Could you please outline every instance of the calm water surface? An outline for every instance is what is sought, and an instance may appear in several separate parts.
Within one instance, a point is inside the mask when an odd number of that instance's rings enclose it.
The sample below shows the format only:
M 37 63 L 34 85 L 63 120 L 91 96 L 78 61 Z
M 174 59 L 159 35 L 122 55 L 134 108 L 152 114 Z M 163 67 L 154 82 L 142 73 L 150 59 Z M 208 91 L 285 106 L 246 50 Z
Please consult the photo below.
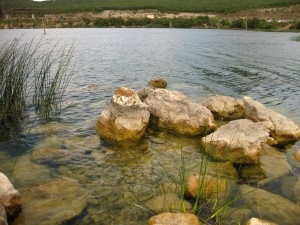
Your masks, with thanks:
M 50 126 L 43 126 L 31 120 L 26 125 L 32 129 L 24 131 L 24 138 L 17 143 L 1 143 L 0 169 L 9 174 L 14 167 L 11 177 L 18 188 L 24 188 L 58 176 L 67 176 L 79 180 L 90 192 L 88 206 L 80 217 L 70 224 L 145 224 L 150 214 L 132 203 L 143 205 L 144 202 L 157 194 L 156 188 L 167 179 L 169 173 L 176 175 L 178 167 L 178 151 L 183 145 L 187 160 L 199 157 L 198 140 L 194 139 L 177 138 L 164 133 L 148 133 L 155 138 L 159 138 L 163 144 L 159 144 L 150 140 L 140 149 L 121 150 L 101 144 L 95 134 L 95 123 L 100 114 L 106 107 L 115 89 L 121 86 L 139 89 L 145 86 L 150 79 L 160 76 L 168 80 L 168 88 L 181 91 L 196 102 L 201 103 L 206 97 L 217 94 L 241 98 L 246 95 L 255 99 L 290 118 L 300 125 L 300 43 L 292 40 L 296 33 L 275 33 L 243 31 L 202 30 L 181 29 L 48 29 L 44 35 L 42 30 L 0 30 L 0 44 L 21 36 L 23 41 L 40 40 L 47 45 L 70 46 L 74 43 L 75 49 L 73 60 L 75 62 L 74 75 L 65 96 L 61 121 Z M 69 150 L 71 156 L 66 160 L 44 162 L 36 165 L 44 168 L 37 173 L 30 156 L 35 147 L 59 147 Z M 292 176 L 298 180 L 300 166 L 289 155 Z M 15 157 L 16 152 L 20 153 L 20 144 L 22 157 L 30 159 L 18 170 L 19 157 Z M 39 224 L 39 221 L 26 218 L 24 224 Z M 284 221 L 274 221 L 283 225 Z M 47 170 L 44 175 L 42 170 Z

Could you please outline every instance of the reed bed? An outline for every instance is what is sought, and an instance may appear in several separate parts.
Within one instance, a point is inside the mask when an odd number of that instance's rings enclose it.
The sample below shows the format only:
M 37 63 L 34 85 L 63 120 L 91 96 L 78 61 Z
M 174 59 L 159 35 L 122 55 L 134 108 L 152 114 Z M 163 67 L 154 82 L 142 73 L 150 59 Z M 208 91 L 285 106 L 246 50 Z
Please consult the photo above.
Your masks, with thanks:
M 28 113 L 26 110 L 32 105 L 35 110 L 36 116 L 44 122 L 48 122 L 52 119 L 56 118 L 60 115 L 62 99 L 74 71 L 69 69 L 74 50 L 74 45 L 69 48 L 64 48 L 60 51 L 56 51 L 57 44 L 51 49 L 47 51 L 43 50 L 43 45 L 41 40 L 36 43 L 32 39 L 30 42 L 22 43 L 21 38 L 17 38 L 6 44 L 1 46 L 0 53 L 0 140 L 6 140 L 19 133 L 22 129 L 22 124 Z

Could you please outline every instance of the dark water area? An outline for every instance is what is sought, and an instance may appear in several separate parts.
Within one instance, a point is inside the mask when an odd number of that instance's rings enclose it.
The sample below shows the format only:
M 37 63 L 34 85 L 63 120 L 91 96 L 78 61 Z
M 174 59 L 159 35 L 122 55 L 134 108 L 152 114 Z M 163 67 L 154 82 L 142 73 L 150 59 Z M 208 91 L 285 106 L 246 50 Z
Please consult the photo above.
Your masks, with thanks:
M 145 224 L 151 214 L 136 205 L 143 206 L 144 202 L 157 195 L 157 190 L 160 185 L 167 181 L 170 174 L 174 176 L 178 175 L 180 149 L 183 149 L 187 161 L 194 165 L 199 159 L 199 139 L 178 137 L 162 132 L 147 131 L 149 137 L 144 145 L 134 149 L 120 149 L 108 146 L 100 141 L 96 134 L 95 125 L 100 114 L 106 107 L 116 89 L 121 86 L 137 89 L 144 88 L 149 80 L 159 76 L 168 81 L 168 89 L 180 91 L 199 104 L 207 97 L 218 94 L 239 98 L 250 96 L 272 109 L 286 116 L 300 126 L 300 43 L 294 40 L 296 34 L 290 33 L 186 29 L 127 29 L 48 29 L 45 34 L 40 30 L 0 30 L 0 44 L 4 44 L 15 38 L 21 37 L 22 42 L 34 40 L 45 44 L 44 49 L 57 44 L 61 48 L 74 45 L 74 75 L 64 97 L 61 120 L 47 125 L 40 124 L 33 118 L 29 118 L 25 125 L 24 134 L 20 140 L 0 143 L 0 170 L 8 175 L 17 188 L 24 189 L 61 176 L 76 179 L 88 190 L 87 205 L 79 216 L 72 220 L 69 224 Z M 292 151 L 299 148 L 299 142 L 288 151 L 282 150 L 287 163 L 288 171 L 275 181 L 266 184 L 265 189 L 280 195 L 299 205 L 299 192 L 284 191 L 299 182 L 300 165 L 293 157 Z M 67 155 L 54 160 L 32 160 L 34 150 L 43 148 L 59 148 L 69 151 Z M 262 169 L 248 167 L 244 171 L 260 170 L 260 173 L 252 176 L 246 172 L 239 177 L 245 182 L 260 181 L 273 176 Z M 29 218 L 25 216 L 17 224 L 41 224 L 38 216 Z M 282 218 L 275 218 L 275 223 L 286 224 Z

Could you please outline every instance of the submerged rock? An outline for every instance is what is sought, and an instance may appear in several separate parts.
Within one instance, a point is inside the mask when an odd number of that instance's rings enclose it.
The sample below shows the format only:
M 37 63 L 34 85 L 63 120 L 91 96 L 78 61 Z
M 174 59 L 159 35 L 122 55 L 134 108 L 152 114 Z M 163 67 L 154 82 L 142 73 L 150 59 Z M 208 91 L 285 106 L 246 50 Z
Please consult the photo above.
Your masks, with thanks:
M 148 110 L 146 105 L 140 100 L 137 94 L 134 90 L 123 87 L 116 90 L 108 107 L 102 113 L 96 125 L 96 129 L 99 136 L 107 141 L 114 143 L 126 143 L 138 142 L 143 136 L 149 120 L 150 114 Z
M 221 126 L 218 130 L 211 134 L 201 139 L 204 146 L 204 150 L 212 157 L 218 160 L 222 161 L 227 160 L 231 161 L 235 163 L 239 163 L 248 164 L 257 163 L 259 159 L 259 155 L 262 148 L 262 144 L 267 143 L 269 138 L 269 131 L 263 124 L 259 123 L 255 123 L 250 120 L 246 119 L 242 119 L 238 120 L 232 121 L 225 125 Z
M 173 213 L 166 212 L 159 214 L 150 218 L 148 221 L 148 225 L 200 225 L 200 222 L 196 215 L 188 213 Z
M 167 129 L 175 133 L 185 135 L 194 136 L 208 133 L 214 130 L 216 126 L 212 113 L 205 107 L 199 104 L 194 103 L 184 95 L 180 92 L 163 89 L 157 89 L 148 94 L 148 95 L 143 102 L 149 106 L 149 110 L 151 114 L 151 122 L 159 128 Z
M 239 119 L 243 117 L 244 111 L 243 104 L 242 100 L 238 100 L 228 96 L 224 96 L 218 95 L 217 96 L 213 96 L 207 99 L 203 104 L 206 107 L 212 112 L 215 118 L 220 119 L 230 120 Z
M 12 218 L 14 217 L 20 212 L 21 208 L 21 204 L 20 195 L 19 193 L 14 187 L 9 180 L 6 175 L 0 172 L 0 205 L 1 205 L 5 208 L 6 214 L 8 218 Z
M 282 152 L 279 151 L 273 147 L 272 147 L 265 144 L 263 146 L 262 144 L 262 149 L 259 160 L 259 163 L 250 165 L 243 165 L 243 166 L 239 168 L 239 172 L 240 178 L 250 178 L 255 179 L 262 185 L 269 182 L 274 179 L 287 175 L 290 171 L 290 166 L 287 160 L 287 155 Z
M 254 218 L 252 218 L 248 221 L 246 225 L 277 225 L 279 224 L 268 221 L 256 218 L 252 217 Z
M 193 174 L 188 177 L 185 191 L 185 195 L 195 198 L 199 195 L 199 197 L 204 198 L 202 197 L 209 198 L 215 194 L 219 196 L 222 194 L 227 194 L 224 192 L 228 191 L 227 186 L 227 181 L 226 179 L 214 177 L 210 175 L 206 174 L 206 175 Z
M 66 149 L 54 148 L 41 148 L 43 149 L 38 149 L 33 151 L 32 155 L 32 159 L 40 163 L 46 162 L 59 163 L 66 163 L 71 160 L 70 159 L 71 152 L 70 151 Z
M 166 88 L 167 86 L 167 81 L 162 78 L 155 78 L 157 79 L 150 80 L 148 83 L 149 85 L 155 88 Z
M 278 221 L 284 221 L 284 224 L 288 225 L 292 225 L 299 224 L 300 212 L 300 206 L 276 194 L 271 193 L 262 189 L 256 188 L 246 185 L 241 185 L 240 188 L 242 197 L 246 204 L 256 215 L 260 215 L 261 218 L 268 220 L 277 222 Z
M 279 144 L 283 144 L 299 140 L 300 136 L 300 129 L 294 122 L 282 115 L 272 110 L 265 107 L 265 106 L 249 97 L 244 97 L 243 99 L 245 111 L 245 116 L 253 121 L 258 122 L 262 122 L 270 131 L 272 136 Z
M 153 212 L 155 213 L 168 212 L 180 212 L 182 211 L 181 206 L 182 203 L 180 198 L 174 193 L 165 193 L 167 194 L 162 194 L 151 199 L 145 203 L 145 206 Z M 192 208 L 192 204 L 185 200 L 184 201 L 184 205 L 185 209 L 187 212 L 191 212 Z
M 88 194 L 87 190 L 81 186 L 81 184 L 76 180 L 68 178 L 58 178 L 51 181 L 41 184 L 41 185 L 23 190 L 20 190 L 22 198 L 22 205 L 23 215 L 25 220 L 25 224 L 38 225 L 46 225 L 61 224 L 65 221 L 69 220 L 80 214 L 87 206 L 87 202 L 86 198 Z

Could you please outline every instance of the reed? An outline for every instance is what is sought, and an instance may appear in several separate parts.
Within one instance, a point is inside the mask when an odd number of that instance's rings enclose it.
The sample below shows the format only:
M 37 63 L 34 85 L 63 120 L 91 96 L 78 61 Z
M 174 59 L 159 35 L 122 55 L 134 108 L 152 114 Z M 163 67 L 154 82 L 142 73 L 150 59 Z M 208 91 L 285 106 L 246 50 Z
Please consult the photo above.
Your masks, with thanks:
M 69 83 L 72 72 L 68 68 L 73 54 L 74 46 L 69 49 L 64 49 L 59 54 L 55 54 L 54 48 L 47 52 L 41 50 L 42 46 L 41 42 L 34 43 L 34 40 L 26 43 L 21 43 L 21 38 L 17 38 L 6 44 L 1 46 L 0 53 L 0 141 L 6 140 L 19 133 L 22 128 L 22 123 L 27 114 L 26 110 L 29 106 L 33 105 L 36 110 L 38 117 L 47 120 L 56 115 L 59 110 L 63 95 Z M 51 73 L 54 66 L 54 74 Z

